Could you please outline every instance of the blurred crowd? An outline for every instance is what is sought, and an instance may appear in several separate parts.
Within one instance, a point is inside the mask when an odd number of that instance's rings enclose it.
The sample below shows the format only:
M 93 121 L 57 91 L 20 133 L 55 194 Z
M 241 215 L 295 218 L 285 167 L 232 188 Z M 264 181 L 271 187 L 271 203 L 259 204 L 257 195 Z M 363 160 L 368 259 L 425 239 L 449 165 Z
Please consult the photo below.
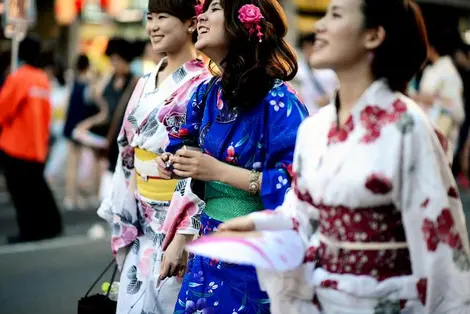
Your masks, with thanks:
M 96 209 L 99 204 L 100 191 L 105 190 L 116 164 L 118 151 L 116 140 L 127 103 L 139 77 L 153 69 L 162 57 L 153 52 L 148 42 L 131 42 L 122 38 L 110 38 L 105 54 L 110 61 L 111 68 L 103 73 L 98 72 L 85 54 L 77 55 L 73 69 L 67 69 L 58 51 L 46 47 L 37 36 L 30 35 L 20 45 L 18 70 L 10 76 L 11 64 L 10 50 L 3 52 L 0 58 L 0 99 L 2 130 L 2 162 L 9 192 L 16 209 L 21 238 L 15 236 L 9 237 L 8 242 L 14 243 L 41 239 L 60 235 L 62 231 L 59 209 L 72 210 Z M 26 113 L 21 109 L 26 106 L 20 102 L 16 103 L 31 86 L 41 86 L 47 98 L 37 112 Z M 38 215 L 37 219 L 51 225 L 48 231 L 38 230 L 29 224 L 30 218 L 26 218 L 30 208 L 39 204 L 45 207 L 42 218 Z M 29 201 L 25 200 L 24 191 L 31 183 L 31 191 L 41 178 L 45 177 L 45 181 L 40 184 L 44 188 L 41 194 L 39 191 Z M 60 204 L 56 205 L 49 188 L 49 184 L 56 190 L 61 187 L 66 188 L 58 197 Z M 37 168 L 35 180 L 15 180 L 22 172 L 27 176 L 32 176 L 31 166 Z M 53 119 L 50 125 L 41 125 L 41 120 L 49 109 Z M 48 213 L 57 217 L 51 220 L 46 218 Z
M 46 131 L 48 140 L 47 155 L 35 159 L 43 167 L 47 185 L 65 188 L 59 198 L 60 204 L 51 206 L 55 212 L 60 208 L 67 210 L 96 209 L 110 183 L 117 160 L 118 148 L 116 139 L 124 116 L 125 109 L 138 78 L 154 69 L 163 56 L 154 53 L 150 43 L 145 41 L 131 42 L 123 38 L 116 37 L 109 40 L 105 55 L 111 66 L 107 72 L 99 72 L 85 53 L 76 57 L 73 68 L 67 68 L 58 51 L 43 43 L 36 36 L 30 36 L 21 45 L 19 63 L 19 73 L 24 65 L 31 64 L 45 74 L 50 85 L 50 96 L 47 103 L 52 111 L 52 123 Z M 442 32 L 430 32 L 431 49 L 428 65 L 415 78 L 409 86 L 408 94 L 420 104 L 434 122 L 442 129 L 454 151 L 453 172 L 463 187 L 468 187 L 470 148 L 469 132 L 470 126 L 470 46 L 462 42 L 452 41 Z M 313 53 L 315 33 L 300 35 L 297 44 L 299 71 L 292 83 L 304 101 L 310 113 L 314 114 L 330 102 L 338 86 L 338 81 L 333 70 L 312 68 L 309 61 Z M 2 102 L 11 102 L 10 89 L 16 90 L 17 84 L 25 83 L 20 80 L 8 80 L 10 72 L 11 51 L 3 51 L 0 57 L 0 107 L 6 107 Z M 38 236 L 34 235 L 32 239 L 10 239 L 10 242 L 35 240 Z M 32 116 L 30 123 L 37 124 L 37 116 Z M 22 131 L 29 132 L 35 131 L 27 125 Z M 32 206 L 28 203 L 24 205 L 14 204 L 17 208 Z M 9 187 L 14 201 L 15 187 Z M 40 52 L 34 56 L 31 46 Z M 21 231 L 22 220 L 21 214 L 18 219 Z M 4 152 L 10 148 L 1 147 Z M 32 141 L 41 140 L 36 136 Z M 21 195 L 22 186 L 17 193 Z

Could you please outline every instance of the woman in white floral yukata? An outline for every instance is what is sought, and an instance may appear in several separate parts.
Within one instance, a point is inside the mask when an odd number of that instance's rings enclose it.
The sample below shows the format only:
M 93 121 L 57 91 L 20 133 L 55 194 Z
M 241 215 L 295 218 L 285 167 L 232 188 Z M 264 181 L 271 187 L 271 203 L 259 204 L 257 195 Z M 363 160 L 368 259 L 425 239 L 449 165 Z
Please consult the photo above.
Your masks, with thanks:
M 196 11 L 199 7 L 198 1 L 180 0 L 149 0 L 146 30 L 155 52 L 167 54 L 153 72 L 142 77 L 136 87 L 127 108 L 121 132 L 118 138 L 120 153 L 111 191 L 99 210 L 98 214 L 112 224 L 112 249 L 122 273 L 120 283 L 117 313 L 136 314 L 172 313 L 181 284 L 181 277 L 185 271 L 188 256 L 184 251 L 184 246 L 200 229 L 199 217 L 203 204 L 190 190 L 188 180 L 161 180 L 158 175 L 158 171 L 155 160 L 164 150 L 168 142 L 168 132 L 177 131 L 184 120 L 187 103 L 197 85 L 210 77 L 209 71 L 198 57 L 194 44 L 196 33 Z
M 297 269 L 280 274 L 259 270 L 258 275 L 272 302 L 272 313 L 376 314 L 380 313 L 441 314 L 470 313 L 470 249 L 462 206 L 445 152 L 445 139 L 436 132 L 418 105 L 402 94 L 408 82 L 426 59 L 427 41 L 422 18 L 416 3 L 406 0 L 331 0 L 325 17 L 316 24 L 317 38 L 311 63 L 315 67 L 333 68 L 337 73 L 341 87 L 334 102 L 306 120 L 299 129 L 292 173 L 294 178 L 293 188 L 283 205 L 273 212 L 257 213 L 230 221 L 219 227 L 219 237 L 228 231 L 259 231 L 263 234 L 294 229 L 303 241 L 305 250 L 304 262 Z

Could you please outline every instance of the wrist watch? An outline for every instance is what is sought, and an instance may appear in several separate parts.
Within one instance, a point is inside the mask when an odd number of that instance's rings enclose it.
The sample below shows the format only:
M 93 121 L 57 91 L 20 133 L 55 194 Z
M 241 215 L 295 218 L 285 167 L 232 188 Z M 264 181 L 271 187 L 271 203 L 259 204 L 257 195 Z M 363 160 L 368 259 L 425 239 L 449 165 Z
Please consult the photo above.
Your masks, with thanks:
M 249 189 L 249 193 L 254 196 L 258 194 L 260 189 L 259 179 L 260 175 L 260 172 L 257 171 L 252 169 L 250 177 Z

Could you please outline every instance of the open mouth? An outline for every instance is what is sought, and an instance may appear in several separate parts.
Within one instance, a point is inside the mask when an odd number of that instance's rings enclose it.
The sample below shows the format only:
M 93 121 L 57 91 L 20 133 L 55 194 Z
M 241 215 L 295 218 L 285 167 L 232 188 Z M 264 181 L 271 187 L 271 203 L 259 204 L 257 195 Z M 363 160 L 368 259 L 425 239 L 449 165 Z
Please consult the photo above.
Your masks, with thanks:
M 204 26 L 200 26 L 199 28 L 198 26 L 198 34 L 200 35 L 208 33 L 210 29 Z
M 317 50 L 318 50 L 326 46 L 327 45 L 327 41 L 322 39 L 318 39 L 318 37 L 315 41 L 314 45 L 314 49 Z

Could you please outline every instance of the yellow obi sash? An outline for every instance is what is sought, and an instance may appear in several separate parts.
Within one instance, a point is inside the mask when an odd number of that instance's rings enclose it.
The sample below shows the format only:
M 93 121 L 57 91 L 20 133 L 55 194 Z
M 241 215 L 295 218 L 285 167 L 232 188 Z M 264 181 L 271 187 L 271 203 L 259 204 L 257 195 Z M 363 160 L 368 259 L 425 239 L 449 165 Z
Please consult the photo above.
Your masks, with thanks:
M 148 199 L 156 201 L 170 201 L 177 186 L 178 180 L 169 180 L 161 179 L 158 175 L 158 169 L 155 161 L 158 156 L 158 154 L 137 148 L 135 148 L 135 158 L 134 162 L 135 166 L 137 187 L 139 194 Z

